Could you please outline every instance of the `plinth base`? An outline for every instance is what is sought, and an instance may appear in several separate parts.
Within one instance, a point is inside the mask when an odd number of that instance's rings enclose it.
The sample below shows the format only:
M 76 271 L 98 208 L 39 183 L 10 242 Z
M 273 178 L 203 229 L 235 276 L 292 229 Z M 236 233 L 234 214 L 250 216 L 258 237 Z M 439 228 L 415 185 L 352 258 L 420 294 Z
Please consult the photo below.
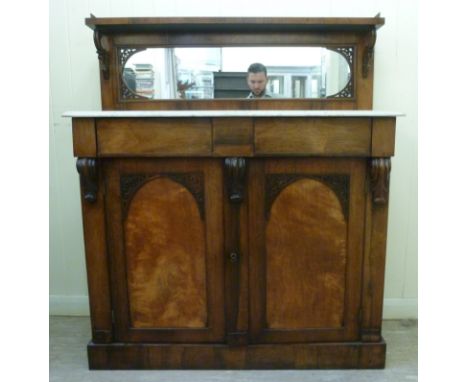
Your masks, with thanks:
M 384 340 L 372 343 L 357 342 L 343 343 L 272 344 L 238 346 L 231 346 L 219 344 L 146 344 L 125 343 L 97 344 L 90 342 L 88 346 L 89 369 L 369 369 L 384 368 L 385 364 L 386 344 Z

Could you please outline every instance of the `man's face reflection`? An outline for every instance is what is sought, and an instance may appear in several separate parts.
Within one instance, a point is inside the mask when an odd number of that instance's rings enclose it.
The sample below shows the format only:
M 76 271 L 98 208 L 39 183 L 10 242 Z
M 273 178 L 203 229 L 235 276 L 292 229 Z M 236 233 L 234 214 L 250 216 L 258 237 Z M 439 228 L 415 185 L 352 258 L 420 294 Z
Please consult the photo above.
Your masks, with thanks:
M 267 82 L 267 78 L 264 72 L 260 72 L 256 73 L 248 73 L 247 82 L 249 87 L 251 91 L 256 97 L 260 96 L 264 93 L 266 86 Z

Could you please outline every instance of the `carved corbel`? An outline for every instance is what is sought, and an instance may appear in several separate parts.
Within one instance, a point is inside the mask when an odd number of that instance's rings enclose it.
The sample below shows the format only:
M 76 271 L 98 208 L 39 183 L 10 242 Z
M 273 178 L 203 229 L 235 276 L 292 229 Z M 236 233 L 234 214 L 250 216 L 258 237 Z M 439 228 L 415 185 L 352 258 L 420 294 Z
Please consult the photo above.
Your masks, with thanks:
M 97 179 L 97 172 L 96 159 L 92 158 L 78 158 L 76 165 L 78 172 L 80 175 L 80 179 L 85 200 L 90 203 L 94 203 L 97 199 L 97 192 L 98 188 Z
M 108 80 L 109 78 L 109 54 L 104 48 L 101 41 L 102 39 L 102 35 L 98 29 L 94 29 L 94 43 L 97 50 L 98 57 L 100 64 L 100 69 L 103 74 L 104 79 Z
M 373 195 L 373 202 L 376 204 L 385 204 L 388 202 L 389 188 L 389 183 L 391 167 L 391 163 L 390 158 L 373 158 L 371 161 L 371 184 Z
M 374 50 L 374 48 L 376 40 L 376 30 L 377 29 L 373 28 L 367 38 L 366 44 L 363 55 L 362 70 L 362 74 L 363 78 L 367 78 L 370 69 L 373 62 Z
M 244 186 L 246 167 L 246 162 L 244 158 L 226 158 L 225 163 L 227 182 L 227 186 L 229 197 L 230 203 L 241 203 L 244 198 Z

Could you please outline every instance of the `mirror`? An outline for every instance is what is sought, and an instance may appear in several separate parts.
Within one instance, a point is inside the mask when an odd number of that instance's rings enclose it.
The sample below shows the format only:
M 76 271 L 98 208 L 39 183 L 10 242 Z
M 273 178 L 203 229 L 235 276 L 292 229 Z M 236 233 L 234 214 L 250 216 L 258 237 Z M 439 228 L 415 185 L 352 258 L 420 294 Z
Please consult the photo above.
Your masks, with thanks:
M 321 47 L 198 47 L 176 48 L 120 49 L 119 53 L 122 69 L 122 97 L 127 99 L 144 97 L 150 99 L 202 99 L 225 98 L 247 98 L 251 90 L 247 82 L 247 70 L 250 64 L 257 62 L 264 64 L 268 74 L 265 91 L 271 98 L 304 98 L 353 97 L 352 84 L 352 71 L 354 47 L 337 48 L 333 50 Z

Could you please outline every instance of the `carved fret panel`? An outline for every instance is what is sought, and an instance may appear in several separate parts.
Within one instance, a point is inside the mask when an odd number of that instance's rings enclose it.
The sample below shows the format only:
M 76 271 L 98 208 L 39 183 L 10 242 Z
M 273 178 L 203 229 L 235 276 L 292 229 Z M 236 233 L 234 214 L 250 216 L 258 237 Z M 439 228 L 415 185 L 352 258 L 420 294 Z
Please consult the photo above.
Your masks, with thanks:
M 201 171 L 194 173 L 175 173 L 153 174 L 126 174 L 121 176 L 120 181 L 121 203 L 123 220 L 127 216 L 129 204 L 133 196 L 137 191 L 141 187 L 147 182 L 160 177 L 167 177 L 188 189 L 194 197 L 197 203 L 201 218 L 204 220 L 205 203 L 204 192 L 204 175 Z
M 346 85 L 342 90 L 335 94 L 328 96 L 327 98 L 354 98 L 354 75 L 355 49 L 352 45 L 347 47 L 327 47 L 328 50 L 334 51 L 342 55 L 348 63 L 350 70 L 348 81 Z
M 126 63 L 131 56 L 138 52 L 146 50 L 146 48 L 130 48 L 124 47 L 126 48 L 118 48 L 117 53 L 118 51 L 119 70 L 120 76 L 119 80 L 120 84 L 120 93 L 121 99 L 145 99 L 145 97 L 139 95 L 130 89 L 128 87 L 124 80 L 124 70 Z
M 345 88 L 338 93 L 329 97 L 330 98 L 352 98 L 354 93 L 353 90 L 353 85 L 351 79 L 350 79 L 347 84 Z
M 119 48 L 118 52 L 119 62 L 121 70 L 124 68 L 126 63 L 130 57 L 134 54 L 139 51 L 146 50 L 143 48 Z
M 265 191 L 265 216 L 267 220 L 269 219 L 271 208 L 275 200 L 284 188 L 301 179 L 312 179 L 323 183 L 334 191 L 339 200 L 345 217 L 348 218 L 349 206 L 349 176 L 340 174 L 332 175 L 320 175 L 298 174 L 266 174 Z
M 354 62 L 354 47 L 350 46 L 349 47 L 345 47 L 327 48 L 337 52 L 344 56 L 351 68 Z

